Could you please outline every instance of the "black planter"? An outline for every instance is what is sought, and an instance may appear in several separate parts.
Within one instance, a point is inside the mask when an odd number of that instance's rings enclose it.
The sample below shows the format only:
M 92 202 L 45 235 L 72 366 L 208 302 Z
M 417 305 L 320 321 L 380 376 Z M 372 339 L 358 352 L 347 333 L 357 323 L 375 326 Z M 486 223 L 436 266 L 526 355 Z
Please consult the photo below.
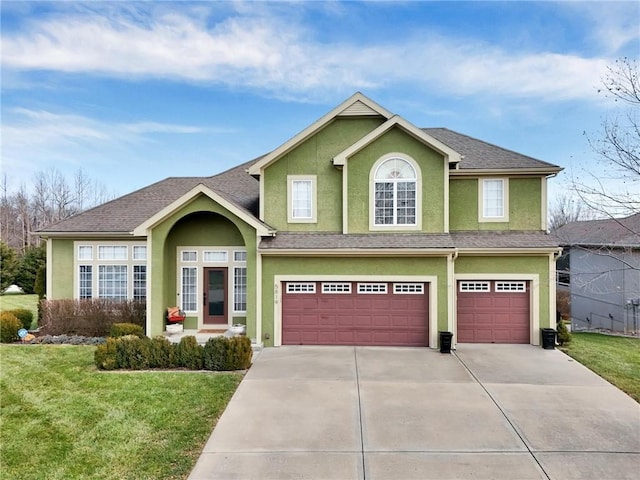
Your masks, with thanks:
M 449 332 L 441 331 L 439 332 L 440 348 L 440 353 L 451 353 L 452 341 L 453 333 Z
M 551 328 L 541 328 L 542 345 L 543 349 L 555 349 L 556 337 L 556 331 Z

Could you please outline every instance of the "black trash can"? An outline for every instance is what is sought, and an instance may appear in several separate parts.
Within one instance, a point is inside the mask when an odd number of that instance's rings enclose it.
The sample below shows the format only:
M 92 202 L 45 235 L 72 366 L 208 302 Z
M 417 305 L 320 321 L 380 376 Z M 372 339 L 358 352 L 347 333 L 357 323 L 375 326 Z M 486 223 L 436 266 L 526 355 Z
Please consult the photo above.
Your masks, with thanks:
M 556 335 L 556 331 L 552 328 L 542 328 L 541 331 L 542 341 L 542 345 L 543 349 L 555 349 Z
M 444 331 L 439 332 L 440 348 L 440 353 L 451 353 L 452 342 L 453 332 Z

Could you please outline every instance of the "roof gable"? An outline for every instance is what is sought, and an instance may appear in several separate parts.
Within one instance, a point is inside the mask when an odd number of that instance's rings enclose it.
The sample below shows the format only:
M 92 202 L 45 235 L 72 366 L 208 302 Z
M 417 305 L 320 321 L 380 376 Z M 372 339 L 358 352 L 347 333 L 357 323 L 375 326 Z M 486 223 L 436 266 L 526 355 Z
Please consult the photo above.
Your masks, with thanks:
M 448 146 L 397 115 L 394 116 L 364 137 L 333 158 L 333 164 L 336 166 L 343 166 L 347 159 L 351 157 L 394 127 L 398 127 L 419 141 L 445 156 L 449 163 L 458 163 L 461 159 L 460 154 Z
M 392 118 L 393 114 L 361 93 L 357 92 L 311 125 L 271 152 L 252 165 L 248 170 L 249 174 L 254 175 L 260 175 L 262 170 L 305 141 L 323 128 L 337 117 L 370 116 L 375 116 L 382 117 L 387 119 Z

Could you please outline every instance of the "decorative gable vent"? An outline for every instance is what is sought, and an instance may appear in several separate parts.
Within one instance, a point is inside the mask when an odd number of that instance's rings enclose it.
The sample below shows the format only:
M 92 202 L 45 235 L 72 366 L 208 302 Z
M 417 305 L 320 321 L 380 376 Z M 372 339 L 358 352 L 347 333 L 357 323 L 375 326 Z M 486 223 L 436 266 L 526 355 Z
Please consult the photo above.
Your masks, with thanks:
M 376 111 L 362 102 L 363 101 L 358 100 L 338 114 L 338 116 L 380 116 L 380 113 Z

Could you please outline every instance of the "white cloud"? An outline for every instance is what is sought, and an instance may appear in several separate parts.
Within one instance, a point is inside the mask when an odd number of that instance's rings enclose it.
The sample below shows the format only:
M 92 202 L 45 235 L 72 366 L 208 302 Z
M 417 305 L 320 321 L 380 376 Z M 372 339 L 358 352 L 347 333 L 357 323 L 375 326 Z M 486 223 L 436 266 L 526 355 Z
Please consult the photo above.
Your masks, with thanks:
M 514 53 L 501 46 L 482 44 L 473 39 L 461 39 L 424 34 L 401 40 L 397 43 L 383 40 L 378 44 L 363 46 L 356 43 L 321 43 L 314 40 L 311 26 L 297 23 L 290 18 L 272 15 L 260 7 L 259 14 L 248 12 L 245 4 L 241 11 L 210 25 L 210 21 L 201 9 L 190 13 L 161 10 L 143 18 L 134 12 L 102 14 L 94 12 L 77 13 L 33 21 L 25 31 L 3 34 L 3 66 L 7 69 L 20 71 L 40 69 L 67 72 L 93 73 L 134 79 L 159 78 L 253 88 L 286 98 L 322 98 L 329 94 L 408 84 L 427 90 L 436 87 L 442 94 L 469 95 L 479 94 L 552 100 L 565 99 L 592 99 L 604 67 L 611 60 L 550 52 L 534 53 Z

